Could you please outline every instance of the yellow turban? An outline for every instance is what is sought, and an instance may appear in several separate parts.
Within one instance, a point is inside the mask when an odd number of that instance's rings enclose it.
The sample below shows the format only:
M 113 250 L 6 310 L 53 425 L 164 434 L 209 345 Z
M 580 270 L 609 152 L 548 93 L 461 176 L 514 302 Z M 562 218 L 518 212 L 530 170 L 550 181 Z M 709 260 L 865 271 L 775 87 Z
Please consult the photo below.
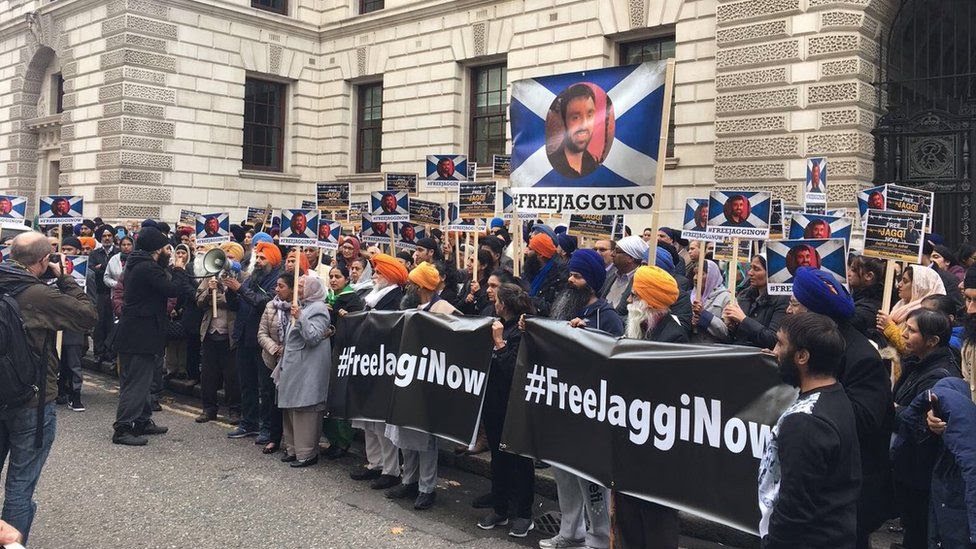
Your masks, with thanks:
M 655 266 L 641 266 L 635 271 L 632 289 L 651 309 L 660 310 L 667 309 L 677 301 L 679 290 L 675 279 L 665 270 Z
M 441 280 L 439 271 L 432 265 L 425 261 L 416 266 L 409 274 L 409 280 L 420 287 L 433 292 L 439 285 Z
M 228 258 L 239 262 L 243 260 L 245 252 L 242 246 L 235 242 L 224 242 L 219 245 L 221 250 L 225 253 Z

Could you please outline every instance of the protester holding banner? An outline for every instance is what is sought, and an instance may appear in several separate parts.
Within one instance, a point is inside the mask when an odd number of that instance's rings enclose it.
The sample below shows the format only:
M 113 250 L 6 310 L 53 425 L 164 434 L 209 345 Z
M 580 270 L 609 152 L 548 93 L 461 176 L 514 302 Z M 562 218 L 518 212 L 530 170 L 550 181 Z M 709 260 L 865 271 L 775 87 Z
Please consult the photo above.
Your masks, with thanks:
M 354 259 L 360 256 L 361 252 L 361 242 L 356 236 L 348 235 L 340 238 L 339 252 L 336 257 L 336 264 L 342 266 L 349 267 L 349 263 Z
M 620 317 L 606 300 L 598 297 L 597 292 L 605 284 L 606 274 L 602 259 L 598 253 L 589 249 L 575 251 L 569 259 L 567 286 L 558 296 L 552 308 L 553 318 L 562 318 L 569 316 L 571 325 L 599 330 L 618 336 L 623 334 L 624 326 Z
M 363 298 L 373 290 L 373 270 L 370 261 L 361 255 L 347 262 L 350 282 L 351 287 L 356 291 L 357 295 Z
M 241 422 L 241 394 L 238 373 L 238 364 L 235 356 L 239 343 L 235 336 L 234 329 L 239 303 L 236 295 L 214 277 L 209 277 L 201 282 L 196 293 L 196 303 L 203 313 L 199 334 L 191 334 L 201 340 L 201 414 L 194 420 L 198 423 L 205 423 L 217 419 L 219 405 L 216 394 L 221 387 L 224 391 L 224 402 L 228 410 L 228 422 L 235 425 Z M 216 297 L 216 315 L 213 306 L 214 294 Z
M 759 471 L 759 504 L 762 514 L 759 531 L 763 547 L 768 549 L 808 547 L 851 547 L 856 534 L 857 502 L 861 481 L 859 452 L 855 420 L 850 402 L 837 378 L 845 343 L 834 322 L 823 315 L 807 312 L 788 316 L 780 325 L 774 350 L 783 380 L 800 389 L 799 397 L 782 415 L 774 427 L 771 441 L 766 444 Z
M 414 254 L 414 263 L 415 267 L 425 262 L 436 266 L 444 275 L 444 286 L 439 295 L 443 299 L 449 303 L 456 305 L 467 294 L 460 294 L 459 289 L 464 281 L 463 273 L 459 272 L 453 262 L 445 261 L 441 251 L 441 247 L 435 239 L 427 237 L 418 240 Z
M 462 314 L 479 315 L 489 304 L 486 293 L 487 279 L 497 266 L 496 260 L 488 249 L 481 247 L 478 251 L 478 258 L 477 273 L 471 275 L 469 279 L 463 284 L 458 296 L 458 302 L 454 305 Z M 473 260 L 469 268 L 474 269 Z
M 78 412 L 86 411 L 81 399 L 81 391 L 83 384 L 82 361 L 83 349 L 87 336 L 84 332 L 65 330 L 63 333 L 60 357 L 59 392 L 56 402 L 60 404 L 67 404 L 71 410 Z M 61 245 L 61 252 L 66 256 L 75 256 L 81 254 L 81 243 L 78 237 L 68 236 L 63 239 Z
M 726 287 L 720 268 L 716 263 L 710 260 L 705 260 L 704 264 L 705 270 L 701 294 L 704 298 L 704 302 L 695 293 L 691 294 L 693 315 L 692 324 L 696 329 L 691 340 L 698 343 L 726 343 L 729 339 L 728 328 L 722 320 L 722 313 L 731 300 L 731 295 Z M 693 279 L 697 281 L 697 264 L 694 264 Z
M 776 332 L 789 304 L 789 296 L 770 296 L 767 291 L 767 267 L 765 257 L 756 254 L 752 259 L 748 273 L 749 288 L 738 294 L 738 301 L 729 304 L 723 313 L 723 319 L 729 324 L 733 343 L 771 349 L 776 345 Z
M 905 354 L 901 375 L 894 386 L 893 395 L 900 424 L 909 412 L 909 407 L 916 397 L 933 387 L 942 378 L 961 377 L 948 346 L 952 328 L 946 316 L 940 312 L 917 308 L 908 314 L 904 324 Z M 896 500 L 899 504 L 904 536 L 902 544 L 905 549 L 922 549 L 928 546 L 927 541 L 929 510 L 929 499 L 932 481 L 932 472 L 939 448 L 939 442 L 934 436 L 921 441 L 900 435 L 894 439 L 891 452 Z M 914 266 L 916 271 L 927 270 L 923 267 Z
M 316 276 L 306 274 L 300 278 L 296 290 L 299 295 L 299 306 L 290 310 L 291 319 L 286 330 L 282 357 L 272 374 L 278 389 L 278 405 L 283 411 L 283 428 L 282 445 L 285 455 L 281 460 L 296 468 L 308 467 L 317 463 L 319 453 L 318 442 L 321 435 L 322 416 L 326 408 L 331 373 L 332 357 L 330 339 L 330 316 L 325 299 L 325 286 L 323 281 Z
M 801 314 L 808 311 L 824 315 L 835 321 L 846 344 L 837 377 L 849 399 L 854 413 L 861 458 L 862 485 L 857 514 L 857 549 L 870 549 L 870 536 L 888 517 L 891 483 L 888 456 L 890 435 L 894 421 L 891 390 L 886 368 L 875 346 L 850 323 L 854 317 L 855 305 L 852 297 L 833 275 L 820 269 L 802 267 L 797 270 L 792 287 L 795 302 L 790 305 L 790 314 Z
M 907 349 L 904 334 L 908 317 L 912 312 L 921 307 L 922 300 L 930 295 L 946 293 L 942 280 L 934 270 L 920 265 L 909 265 L 904 270 L 898 283 L 898 295 L 900 299 L 894 306 L 889 315 L 879 311 L 876 317 L 876 327 L 885 337 L 890 345 L 901 355 L 906 355 Z M 897 366 L 893 372 L 894 378 L 898 378 Z M 948 345 L 948 339 L 944 342 Z
M 267 304 L 258 329 L 257 339 L 261 348 L 261 354 L 269 377 L 278 364 L 284 351 L 285 332 L 290 322 L 294 288 L 294 275 L 282 274 L 277 278 L 274 298 Z M 263 446 L 262 453 L 269 454 L 276 452 L 281 446 L 283 426 L 282 412 L 276 401 L 271 407 L 269 418 L 269 441 Z
M 341 324 L 341 319 L 347 314 L 365 310 L 365 304 L 361 297 L 357 295 L 349 284 L 348 270 L 343 267 L 334 267 L 329 272 L 329 289 L 325 299 L 330 311 L 332 324 L 331 333 L 336 334 Z M 352 442 L 353 436 L 352 428 L 349 422 L 343 419 L 329 418 L 324 422 L 324 434 L 331 444 L 324 456 L 328 459 L 333 460 L 345 456 Z
M 522 334 L 517 321 L 524 315 L 532 315 L 534 311 L 531 301 L 523 288 L 515 284 L 508 283 L 499 286 L 493 292 L 495 296 L 494 311 L 498 318 L 491 327 L 494 344 L 491 367 L 482 408 L 482 419 L 486 432 L 491 453 L 492 511 L 478 522 L 478 527 L 486 530 L 511 523 L 509 534 L 515 537 L 525 537 L 534 527 L 532 519 L 532 507 L 535 477 L 533 460 L 503 451 L 499 448 Z

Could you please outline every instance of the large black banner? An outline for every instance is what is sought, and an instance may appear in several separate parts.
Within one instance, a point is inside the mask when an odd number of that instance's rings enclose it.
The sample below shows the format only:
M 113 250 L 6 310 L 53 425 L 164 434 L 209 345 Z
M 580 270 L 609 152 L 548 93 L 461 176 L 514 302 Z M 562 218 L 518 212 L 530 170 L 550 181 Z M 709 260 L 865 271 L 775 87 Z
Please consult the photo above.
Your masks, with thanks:
M 477 435 L 479 419 L 492 357 L 491 318 L 450 316 L 413 311 L 391 312 L 372 311 L 351 314 L 343 317 L 336 338 L 329 403 L 330 415 L 341 418 L 380 421 L 421 430 L 462 444 L 473 444 Z
M 502 440 L 504 450 L 543 460 L 618 491 L 675 508 L 755 534 L 760 517 L 757 500 L 758 463 L 777 419 L 796 397 L 796 390 L 781 383 L 773 358 L 754 348 L 665 344 L 614 338 L 598 332 L 566 328 L 565 322 L 529 318 L 521 344 Z

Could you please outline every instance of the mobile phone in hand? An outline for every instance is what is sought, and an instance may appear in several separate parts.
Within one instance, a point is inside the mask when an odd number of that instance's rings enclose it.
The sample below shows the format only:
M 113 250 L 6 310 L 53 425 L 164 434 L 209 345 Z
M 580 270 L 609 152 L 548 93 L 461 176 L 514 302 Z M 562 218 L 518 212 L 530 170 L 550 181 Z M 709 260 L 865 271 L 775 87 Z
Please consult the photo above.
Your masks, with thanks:
M 927 390 L 927 399 L 929 403 L 929 407 L 933 414 L 933 416 L 941 420 L 942 419 L 942 412 L 940 404 L 937 395 L 930 390 Z

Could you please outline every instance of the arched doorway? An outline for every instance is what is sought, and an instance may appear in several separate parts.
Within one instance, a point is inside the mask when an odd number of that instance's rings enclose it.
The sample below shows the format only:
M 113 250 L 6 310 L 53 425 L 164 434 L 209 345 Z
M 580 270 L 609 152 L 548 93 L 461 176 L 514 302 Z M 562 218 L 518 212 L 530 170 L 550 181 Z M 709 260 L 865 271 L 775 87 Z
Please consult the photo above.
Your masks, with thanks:
M 971 214 L 976 201 L 975 190 L 976 167 L 973 153 L 976 146 L 976 0 L 899 0 L 889 32 L 883 37 L 882 72 L 879 93 L 884 112 L 874 132 L 876 139 L 876 180 L 878 184 L 893 183 L 936 192 L 934 222 L 934 231 L 944 236 L 951 246 L 972 239 Z

